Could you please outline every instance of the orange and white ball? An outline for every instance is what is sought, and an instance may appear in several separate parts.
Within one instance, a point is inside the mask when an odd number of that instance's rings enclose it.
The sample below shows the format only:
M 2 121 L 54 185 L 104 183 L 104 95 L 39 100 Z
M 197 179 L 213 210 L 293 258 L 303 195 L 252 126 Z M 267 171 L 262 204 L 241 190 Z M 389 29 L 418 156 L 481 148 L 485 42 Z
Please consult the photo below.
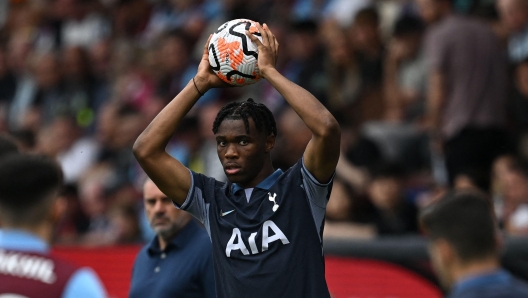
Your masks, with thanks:
M 261 78 L 258 66 L 258 48 L 244 32 L 248 30 L 259 39 L 262 40 L 261 36 L 258 30 L 257 23 L 251 20 L 245 19 L 235 19 L 222 24 L 214 33 L 208 46 L 209 54 L 209 62 L 214 72 L 224 81 L 232 85 L 241 86 L 252 84 L 260 80 Z

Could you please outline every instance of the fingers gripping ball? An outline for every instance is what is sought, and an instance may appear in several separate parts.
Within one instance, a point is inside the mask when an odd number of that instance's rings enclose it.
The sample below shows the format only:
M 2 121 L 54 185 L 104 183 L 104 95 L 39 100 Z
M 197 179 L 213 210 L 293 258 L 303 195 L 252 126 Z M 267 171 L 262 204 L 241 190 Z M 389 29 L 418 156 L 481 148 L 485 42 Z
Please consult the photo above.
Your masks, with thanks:
M 232 85 L 241 86 L 252 84 L 260 80 L 261 78 L 257 62 L 258 58 L 258 49 L 256 44 L 246 35 L 245 31 L 248 30 L 259 39 L 262 40 L 261 34 L 259 33 L 256 22 L 246 19 L 236 19 L 227 22 L 220 26 L 213 35 L 208 46 L 209 56 L 209 62 L 214 72 L 224 81 Z

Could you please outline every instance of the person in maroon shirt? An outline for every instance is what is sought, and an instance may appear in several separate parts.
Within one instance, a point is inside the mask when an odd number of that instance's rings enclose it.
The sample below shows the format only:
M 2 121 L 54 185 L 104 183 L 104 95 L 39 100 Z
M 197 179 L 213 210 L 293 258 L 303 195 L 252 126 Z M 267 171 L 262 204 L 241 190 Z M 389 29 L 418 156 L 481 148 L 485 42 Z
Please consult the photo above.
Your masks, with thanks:
M 91 297 L 95 298 L 106 297 L 106 293 L 100 281 L 94 272 L 87 268 L 79 268 L 49 254 L 49 246 L 56 223 L 60 216 L 64 207 L 64 203 L 58 199 L 58 193 L 62 184 L 62 172 L 58 164 L 47 158 L 39 156 L 13 153 L 4 155 L 0 160 L 0 227 L 0 293 L 13 297 L 43 297 L 50 298 L 57 297 L 70 298 Z

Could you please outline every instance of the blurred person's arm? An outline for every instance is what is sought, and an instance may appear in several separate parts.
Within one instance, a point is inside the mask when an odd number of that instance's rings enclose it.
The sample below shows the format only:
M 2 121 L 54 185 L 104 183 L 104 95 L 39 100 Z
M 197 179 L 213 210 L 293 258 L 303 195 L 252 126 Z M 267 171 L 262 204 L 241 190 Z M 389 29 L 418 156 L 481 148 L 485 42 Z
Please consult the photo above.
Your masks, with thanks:
M 180 205 L 183 204 L 189 191 L 191 184 L 191 175 L 189 170 L 181 163 L 166 152 L 165 148 L 178 127 L 179 123 L 190 110 L 198 100 L 200 96 L 210 89 L 227 85 L 214 74 L 209 64 L 207 44 L 209 44 L 210 36 L 204 47 L 203 53 L 194 82 L 191 79 L 181 92 L 161 111 L 141 134 L 136 141 L 133 147 L 134 154 L 142 168 L 158 187 L 164 193 L 175 202 Z
M 358 192 L 362 193 L 366 188 L 370 177 L 369 176 L 367 171 L 361 168 L 355 166 L 346 158 L 344 154 L 341 154 L 336 167 L 336 172 L 344 179 L 354 187 Z
M 429 81 L 429 90 L 427 102 L 427 117 L 428 127 L 434 140 L 440 141 L 440 127 L 441 125 L 445 100 L 445 76 L 439 71 L 434 71 L 430 74 Z
M 275 64 L 279 45 L 276 39 L 270 31 L 265 23 L 263 28 L 259 25 L 259 29 L 262 35 L 262 43 L 253 34 L 247 33 L 251 40 L 258 45 L 259 55 L 258 61 L 259 69 L 262 75 L 285 99 L 293 109 L 300 117 L 312 133 L 312 137 L 305 150 L 303 157 L 305 167 L 314 177 L 318 181 L 324 183 L 328 182 L 333 176 L 340 154 L 340 128 L 338 123 L 329 111 L 308 91 L 292 82 L 277 71 Z
M 72 275 L 66 286 L 62 296 L 64 298 L 103 298 L 107 297 L 106 291 L 101 281 L 93 270 L 88 268 L 81 268 Z
M 429 70 L 428 79 L 428 89 L 426 103 L 426 124 L 432 139 L 433 150 L 441 151 L 442 140 L 441 135 L 441 126 L 446 98 L 446 92 L 445 75 L 451 55 L 449 50 L 450 46 L 449 41 L 443 33 L 436 31 L 430 31 L 425 38 L 425 52 Z
M 323 235 L 324 240 L 335 239 L 356 239 L 369 240 L 375 238 L 377 234 L 377 230 L 375 226 L 371 224 L 362 224 L 346 222 L 336 222 L 326 221 L 324 230 Z

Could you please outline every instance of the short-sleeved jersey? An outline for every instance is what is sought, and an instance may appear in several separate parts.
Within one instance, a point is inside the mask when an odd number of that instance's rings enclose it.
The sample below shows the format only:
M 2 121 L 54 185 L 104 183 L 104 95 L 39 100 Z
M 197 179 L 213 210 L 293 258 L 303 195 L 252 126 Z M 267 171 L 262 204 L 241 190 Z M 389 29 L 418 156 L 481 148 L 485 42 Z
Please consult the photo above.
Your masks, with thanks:
M 78 268 L 68 263 L 48 254 L 44 254 L 33 252 L 26 252 L 0 249 L 0 292 L 10 297 L 62 297 L 68 281 Z
M 204 224 L 212 241 L 217 294 L 218 298 L 245 297 L 257 298 L 261 297 L 316 298 L 330 297 L 325 278 L 322 238 L 325 210 L 331 190 L 332 180 L 326 184 L 321 184 L 305 169 L 302 159 L 285 172 L 278 170 L 257 185 L 253 190 L 248 201 L 245 190 L 235 184 L 220 182 L 212 178 L 191 171 L 192 183 L 187 197 L 181 208 L 189 212 Z

